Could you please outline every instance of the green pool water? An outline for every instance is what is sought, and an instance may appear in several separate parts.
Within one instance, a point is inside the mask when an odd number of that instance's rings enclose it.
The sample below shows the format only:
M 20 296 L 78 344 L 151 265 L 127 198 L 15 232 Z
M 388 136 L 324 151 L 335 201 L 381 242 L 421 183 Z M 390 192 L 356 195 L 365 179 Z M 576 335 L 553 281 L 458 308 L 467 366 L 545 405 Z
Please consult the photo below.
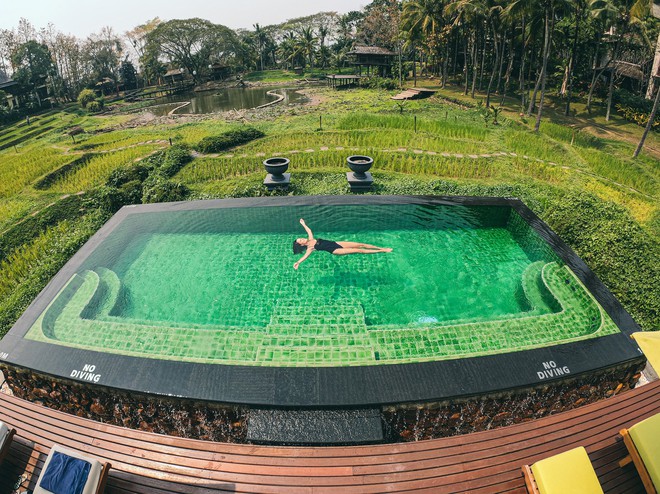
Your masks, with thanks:
M 28 338 L 84 348 L 156 358 L 225 364 L 280 366 L 341 366 L 415 362 L 519 350 L 613 333 L 619 330 L 580 282 L 516 212 L 507 207 L 420 206 L 412 205 L 231 208 L 136 214 L 123 221 L 90 256 L 28 332 Z M 391 253 L 339 256 L 317 251 L 295 271 L 292 264 L 301 256 L 292 254 L 292 240 L 306 235 L 297 220 L 303 216 L 318 238 L 363 242 L 393 248 Z

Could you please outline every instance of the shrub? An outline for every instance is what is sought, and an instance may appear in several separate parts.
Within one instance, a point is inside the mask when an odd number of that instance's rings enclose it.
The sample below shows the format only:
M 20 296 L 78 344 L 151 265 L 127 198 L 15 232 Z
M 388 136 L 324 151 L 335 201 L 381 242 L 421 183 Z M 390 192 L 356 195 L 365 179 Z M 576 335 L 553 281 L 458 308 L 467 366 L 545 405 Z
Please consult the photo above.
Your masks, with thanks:
M 165 150 L 160 150 L 140 160 L 139 164 L 147 168 L 150 172 L 158 168 L 163 164 L 165 157 Z
M 108 218 L 105 214 L 95 211 L 75 221 L 66 220 L 52 227 L 16 251 L 7 259 L 0 264 L 0 337 L 4 335 L 38 294 L 90 236 L 96 232 Z
M 628 307 L 636 321 L 645 329 L 660 328 L 660 299 L 657 295 L 660 291 L 660 265 L 657 261 L 660 245 L 633 220 L 623 208 L 612 203 L 603 202 L 583 192 L 574 192 L 557 199 L 550 208 L 545 219 L 564 241 L 570 245 L 577 253 L 594 271 L 624 305 Z
M 160 167 L 160 172 L 167 177 L 172 177 L 186 164 L 192 160 L 189 150 L 184 146 L 178 144 L 167 149 L 164 154 L 164 158 Z
M 87 109 L 91 112 L 93 113 L 97 113 L 103 110 L 104 104 L 103 100 L 102 99 L 98 99 L 91 102 L 87 105 Z
M 615 109 L 627 120 L 641 126 L 646 126 L 653 106 L 653 101 L 644 98 L 631 93 L 623 89 L 618 89 L 614 94 Z M 655 119 L 652 125 L 653 130 L 660 130 L 660 114 L 658 114 Z
M 142 181 L 138 180 L 134 180 L 126 183 L 122 185 L 119 189 L 123 197 L 123 205 L 134 204 L 140 204 L 142 199 L 143 191 L 143 186 Z
M 634 94 L 624 89 L 619 89 L 614 91 L 613 98 L 615 103 L 641 112 L 648 113 L 652 110 L 653 102 L 652 100 L 648 100 L 640 96 Z
M 643 112 L 630 107 L 625 106 L 621 104 L 616 104 L 615 106 L 617 110 L 626 120 L 637 124 L 637 125 L 645 127 L 647 124 L 650 116 L 650 112 Z M 656 116 L 652 125 L 652 129 L 656 131 L 660 129 L 660 115 Z
M 190 193 L 189 189 L 185 185 L 167 180 L 161 176 L 155 176 L 145 181 L 143 189 L 142 202 L 146 204 L 148 203 L 169 202 L 181 201 L 186 199 Z
M 197 144 L 196 149 L 200 152 L 208 154 L 209 153 L 217 153 L 236 146 L 241 145 L 264 136 L 265 134 L 259 130 L 250 127 L 226 132 L 218 136 L 211 136 L 204 138 Z
M 82 108 L 86 108 L 91 103 L 95 101 L 96 95 L 94 91 L 90 89 L 83 89 L 78 96 L 77 101 Z
M 374 76 L 361 81 L 361 85 L 368 88 L 375 89 L 393 90 L 398 88 L 398 83 L 393 79 L 389 78 L 385 78 Z
M 106 213 L 113 214 L 126 204 L 128 204 L 126 196 L 119 188 L 106 186 L 102 186 L 94 189 L 89 195 L 88 200 L 90 205 Z
M 106 186 L 118 188 L 130 182 L 136 181 L 143 182 L 148 176 L 152 169 L 147 166 L 141 162 L 133 166 L 120 167 L 112 171 L 106 182 Z

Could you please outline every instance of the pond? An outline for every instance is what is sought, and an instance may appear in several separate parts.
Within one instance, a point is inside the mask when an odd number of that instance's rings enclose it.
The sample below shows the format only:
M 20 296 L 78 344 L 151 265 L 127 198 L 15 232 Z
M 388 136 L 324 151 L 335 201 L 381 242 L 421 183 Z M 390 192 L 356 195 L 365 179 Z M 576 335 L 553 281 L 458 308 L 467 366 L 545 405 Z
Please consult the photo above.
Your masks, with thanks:
M 281 104 L 295 104 L 304 102 L 308 99 L 295 88 L 272 88 L 260 87 L 258 88 L 224 88 L 210 91 L 198 92 L 189 92 L 156 99 L 153 106 L 148 109 L 157 116 L 163 116 L 176 109 L 176 114 L 203 114 L 224 111 L 254 108 L 276 100 L 276 96 L 267 93 L 275 93 L 285 97 Z M 177 109 L 175 108 L 187 102 L 190 103 Z

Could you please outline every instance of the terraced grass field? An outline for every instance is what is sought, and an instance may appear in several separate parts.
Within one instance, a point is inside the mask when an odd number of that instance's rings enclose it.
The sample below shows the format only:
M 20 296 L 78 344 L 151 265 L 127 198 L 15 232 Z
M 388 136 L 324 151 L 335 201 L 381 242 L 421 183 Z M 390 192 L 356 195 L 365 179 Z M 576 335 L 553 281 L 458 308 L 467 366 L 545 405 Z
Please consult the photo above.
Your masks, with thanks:
M 430 98 L 407 102 L 401 107 L 389 99 L 394 92 L 362 89 L 339 91 L 323 88 L 306 88 L 313 105 L 277 107 L 198 117 L 185 116 L 144 119 L 139 115 L 122 113 L 120 104 L 110 114 L 90 116 L 72 107 L 51 111 L 0 130 L 0 231 L 13 236 L 21 222 L 40 216 L 67 195 L 81 193 L 89 199 L 80 218 L 59 217 L 57 222 L 33 228 L 21 250 L 2 253 L 14 261 L 0 265 L 0 282 L 9 288 L 25 281 L 11 267 L 41 242 L 51 242 L 53 257 L 47 273 L 66 262 L 64 247 L 52 244 L 55 238 L 47 229 L 57 227 L 58 221 L 70 221 L 70 230 L 80 236 L 66 245 L 83 244 L 90 225 L 77 229 L 78 222 L 93 221 L 98 229 L 108 214 L 89 215 L 102 205 L 108 212 L 115 203 L 107 182 L 116 169 L 129 169 L 171 142 L 193 147 L 203 138 L 250 125 L 264 132 L 266 137 L 216 155 L 192 153 L 193 159 L 171 177 L 149 178 L 188 187 L 190 199 L 269 195 L 263 188 L 263 159 L 281 154 L 291 160 L 292 183 L 289 194 L 347 194 L 345 157 L 362 153 L 374 157 L 375 194 L 459 194 L 519 196 L 582 256 L 647 330 L 660 327 L 658 255 L 660 238 L 660 163 L 656 150 L 633 161 L 634 138 L 642 129 L 616 118 L 608 128 L 597 111 L 593 117 L 580 112 L 572 121 L 549 111 L 539 133 L 532 132 L 527 121 L 518 115 L 514 102 L 506 101 L 499 126 L 484 118 L 485 110 L 452 87 Z M 0 328 L 6 329 L 46 282 L 46 277 L 17 291 L 18 301 L 0 303 Z M 132 200 L 141 201 L 144 184 L 131 182 Z M 87 154 L 93 157 L 69 169 L 67 165 Z M 68 132 L 77 125 L 85 132 L 72 138 Z M 650 136 L 649 148 L 658 149 L 659 138 Z

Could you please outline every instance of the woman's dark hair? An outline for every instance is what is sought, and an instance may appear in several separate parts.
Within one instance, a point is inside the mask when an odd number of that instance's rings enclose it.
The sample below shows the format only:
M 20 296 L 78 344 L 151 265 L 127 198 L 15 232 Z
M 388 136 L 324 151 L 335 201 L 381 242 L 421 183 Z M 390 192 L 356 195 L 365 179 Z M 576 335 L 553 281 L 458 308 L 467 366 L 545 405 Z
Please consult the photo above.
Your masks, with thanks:
M 293 253 L 296 254 L 302 253 L 306 248 L 305 246 L 300 244 L 297 240 L 294 240 L 293 243 Z

